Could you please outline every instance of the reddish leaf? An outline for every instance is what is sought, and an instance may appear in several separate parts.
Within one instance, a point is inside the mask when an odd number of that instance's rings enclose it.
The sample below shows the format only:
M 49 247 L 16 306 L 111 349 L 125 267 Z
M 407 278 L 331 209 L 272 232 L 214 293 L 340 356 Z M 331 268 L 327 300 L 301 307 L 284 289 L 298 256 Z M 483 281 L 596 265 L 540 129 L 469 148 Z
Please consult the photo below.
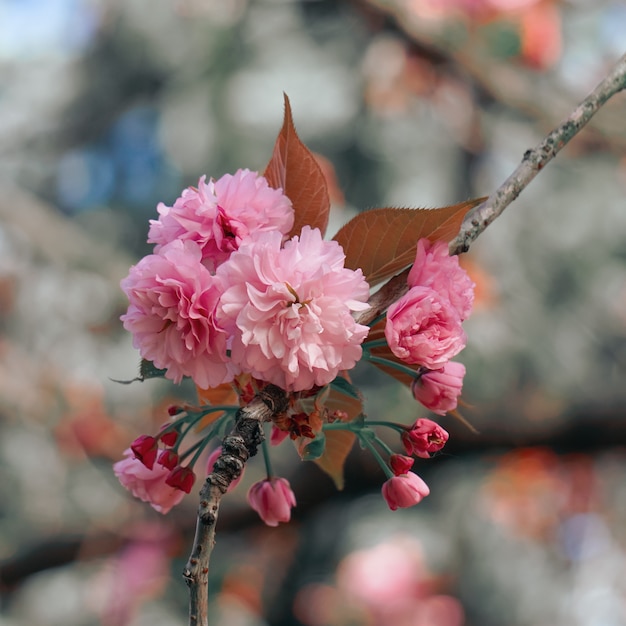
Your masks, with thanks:
M 281 188 L 291 201 L 295 211 L 295 222 L 289 236 L 298 235 L 304 225 L 319 228 L 324 235 L 328 222 L 330 203 L 326 180 L 313 154 L 300 140 L 294 127 L 289 100 L 285 93 L 285 107 L 284 122 L 275 144 L 272 156 L 263 174 L 272 188 Z
M 472 208 L 483 202 L 486 198 L 478 198 L 447 207 L 436 209 L 404 209 L 386 208 L 372 209 L 356 216 L 340 229 L 333 239 L 340 243 L 346 255 L 345 266 L 351 269 L 361 268 L 369 284 L 374 285 L 385 280 L 398 273 L 412 263 L 415 257 L 417 241 L 422 238 L 427 238 L 431 241 L 443 240 L 450 241 L 456 236 L 466 213 Z
M 346 459 L 353 445 L 356 438 L 355 434 L 351 431 L 337 430 L 331 430 L 324 433 L 326 438 L 324 455 L 314 461 L 320 468 L 330 476 L 336 485 L 337 489 L 342 490 L 344 486 L 344 479 L 343 470 Z
M 326 438 L 324 454 L 314 461 L 318 466 L 330 476 L 339 490 L 343 489 L 344 483 L 343 469 L 348 455 L 357 437 L 351 431 L 335 430 L 324 431 Z M 326 388 L 323 397 L 319 399 L 331 413 L 336 410 L 344 411 L 347 415 L 345 422 L 349 422 L 357 418 L 363 412 L 363 402 L 358 390 L 349 383 L 347 377 L 339 378 Z

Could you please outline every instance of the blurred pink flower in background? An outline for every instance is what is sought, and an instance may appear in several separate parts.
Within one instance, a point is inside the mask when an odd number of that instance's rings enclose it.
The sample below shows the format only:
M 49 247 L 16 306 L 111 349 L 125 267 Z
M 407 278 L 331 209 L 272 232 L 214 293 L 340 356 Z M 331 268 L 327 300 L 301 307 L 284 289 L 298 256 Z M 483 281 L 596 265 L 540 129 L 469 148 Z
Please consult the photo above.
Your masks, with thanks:
M 250 505 L 259 515 L 264 522 L 269 526 L 277 526 L 279 522 L 285 523 L 290 521 L 291 515 L 291 509 L 296 506 L 296 501 L 294 493 L 291 489 L 288 481 L 284 478 L 280 478 L 272 477 L 258 482 L 251 486 L 247 496 L 248 501 Z
M 206 176 L 201 177 L 197 188 L 186 188 L 171 208 L 162 203 L 158 204 L 159 220 L 151 220 L 148 242 L 157 244 L 155 251 L 159 251 L 162 246 L 176 239 L 195 241 L 201 247 L 203 263 L 212 271 L 227 259 L 232 251 L 237 249 L 243 241 L 253 233 L 268 231 L 277 231 L 284 235 L 291 230 L 294 220 L 294 212 L 290 201 L 281 190 L 270 188 L 265 178 L 247 169 L 239 169 L 234 175 L 226 174 L 216 181 L 205 182 Z
M 149 503 L 154 509 L 163 514 L 167 513 L 184 498 L 185 493 L 166 484 L 165 480 L 171 471 L 158 463 L 154 465 L 152 469 L 148 469 L 141 461 L 137 459 L 129 448 L 124 453 L 125 458 L 114 464 L 113 469 L 121 484 L 135 496 L 141 500 Z
M 256 378 L 273 383 L 288 391 L 304 390 L 331 382 L 340 370 L 352 368 L 362 356 L 361 344 L 370 329 L 355 322 L 351 312 L 365 310 L 370 289 L 361 272 L 344 268 L 345 256 L 341 247 L 335 241 L 324 241 L 319 230 L 304 226 L 300 236 L 289 240 L 281 249 L 282 237 L 279 232 L 263 233 L 231 255 L 229 261 L 218 268 L 217 276 L 224 282 L 225 290 L 217 310 L 218 323 L 232 336 L 231 357 L 236 365 Z
M 461 393 L 464 377 L 466 370 L 464 365 L 450 360 L 440 369 L 428 371 L 414 381 L 411 388 L 414 396 L 422 405 L 437 414 L 442 415 L 449 411 L 454 410 L 457 406 L 458 398 Z
M 393 354 L 407 363 L 424 366 L 430 369 L 438 369 L 462 350 L 466 343 L 466 335 L 462 327 L 460 317 L 447 298 L 431 288 L 422 286 L 411 287 L 408 293 L 390 306 L 387 313 L 385 336 Z
M 193 241 L 179 241 L 164 246 L 158 254 L 148 255 L 131 268 L 128 276 L 120 283 L 130 302 L 127 313 L 122 316 L 124 326 L 133 336 L 133 346 L 139 350 L 143 358 L 153 362 L 157 368 L 167 369 L 166 376 L 178 384 L 184 376 L 190 376 L 201 388 L 208 388 L 232 380 L 234 369 L 227 363 L 226 348 L 227 335 L 214 323 L 214 313 L 221 291 L 218 280 L 201 264 L 201 250 Z

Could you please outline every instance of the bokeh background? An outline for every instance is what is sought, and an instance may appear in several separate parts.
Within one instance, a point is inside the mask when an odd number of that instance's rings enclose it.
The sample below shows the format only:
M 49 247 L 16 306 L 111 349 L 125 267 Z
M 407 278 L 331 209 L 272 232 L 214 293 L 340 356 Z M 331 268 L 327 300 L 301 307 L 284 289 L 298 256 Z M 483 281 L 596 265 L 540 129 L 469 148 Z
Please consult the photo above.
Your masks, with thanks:
M 129 497 L 112 475 L 111 465 L 137 434 L 159 428 L 169 405 L 193 399 L 193 388 L 155 380 L 123 386 L 111 380 L 135 377 L 139 359 L 118 319 L 126 305 L 118 282 L 146 251 L 147 220 L 203 174 L 216 177 L 241 167 L 263 170 L 282 121 L 283 91 L 289 95 L 299 136 L 334 167 L 332 231 L 357 211 L 376 206 L 442 206 L 492 192 L 541 138 L 597 83 L 626 48 L 626 3 L 613 0 L 0 0 L 0 626 L 175 626 L 187 623 L 187 592 L 180 576 L 194 533 L 196 492 L 165 518 Z M 313 464 L 302 463 L 285 443 L 276 466 L 292 483 L 298 502 L 291 525 L 267 529 L 245 504 L 246 488 L 264 472 L 256 460 L 221 509 L 211 583 L 214 624 L 292 626 L 626 626 L 626 100 L 621 95 L 612 100 L 480 238 L 464 261 L 478 285 L 477 309 L 466 325 L 470 343 L 461 358 L 468 368 L 462 413 L 479 434 L 448 417 L 439 421 L 452 435 L 444 454 L 415 466 L 431 487 L 431 495 L 416 508 L 390 513 L 380 495 L 383 474 L 363 451 L 353 450 L 346 469 L 346 487 L 340 494 Z M 360 366 L 355 374 L 371 418 L 410 421 L 426 415 L 394 380 Z

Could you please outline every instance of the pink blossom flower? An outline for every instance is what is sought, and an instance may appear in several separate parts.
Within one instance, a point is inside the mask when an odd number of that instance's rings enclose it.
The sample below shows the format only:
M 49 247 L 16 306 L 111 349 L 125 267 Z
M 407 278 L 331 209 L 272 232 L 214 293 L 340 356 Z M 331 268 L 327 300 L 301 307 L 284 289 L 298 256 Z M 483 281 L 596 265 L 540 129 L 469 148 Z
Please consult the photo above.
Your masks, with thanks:
M 388 505 L 391 510 L 410 507 L 418 503 L 431 492 L 425 482 L 418 476 L 414 473 L 410 472 L 389 478 L 382 486 L 382 494 Z
M 279 522 L 289 522 L 291 515 L 291 508 L 296 507 L 296 501 L 295 496 L 287 480 L 283 478 L 271 478 L 255 483 L 250 489 L 247 496 L 248 501 L 250 505 L 259 515 L 264 522 L 269 526 L 277 526 Z
M 412 385 L 412 391 L 414 396 L 421 404 L 435 413 L 442 415 L 457 408 L 458 398 L 461 393 L 464 377 L 466 370 L 464 365 L 450 360 L 441 369 L 428 371 L 414 381 Z
M 213 450 L 207 459 L 206 474 L 209 475 L 213 470 L 214 465 L 217 460 L 222 453 L 222 447 L 218 446 L 215 450 Z M 234 490 L 240 482 L 243 476 L 244 471 L 242 470 L 241 474 L 234 480 L 230 484 L 226 492 L 230 492 Z
M 409 292 L 389 307 L 385 329 L 385 336 L 393 354 L 407 363 L 424 366 L 430 369 L 438 369 L 463 349 L 466 342 L 466 336 L 457 313 L 447 298 L 429 287 L 418 286 L 410 288 Z
M 294 224 L 294 212 L 290 201 L 281 190 L 271 188 L 265 178 L 247 169 L 240 169 L 233 175 L 227 174 L 216 181 L 205 182 L 206 176 L 199 179 L 198 188 L 186 188 L 171 208 L 161 203 L 157 207 L 160 216 L 158 220 L 151 220 L 148 242 L 157 244 L 156 251 L 171 241 L 178 239 L 195 241 L 201 247 L 203 263 L 212 271 L 227 259 L 232 251 L 237 249 L 243 241 L 253 233 L 275 230 L 286 235 Z
M 429 458 L 431 453 L 436 452 L 442 449 L 449 438 L 449 433 L 432 420 L 425 418 L 421 418 L 416 420 L 414 424 L 402 433 L 401 438 L 407 454 L 411 455 L 415 455 L 422 458 Z
M 263 233 L 232 254 L 228 262 L 218 268 L 217 276 L 222 279 L 225 289 L 217 310 L 218 323 L 232 336 L 231 357 L 236 365 L 259 380 L 273 383 L 288 391 L 305 390 L 330 383 L 341 370 L 352 368 L 362 355 L 361 344 L 370 329 L 355 322 L 351 312 L 366 309 L 369 289 L 361 271 L 344 268 L 345 255 L 337 242 L 323 240 L 319 230 L 304 226 L 300 236 L 290 240 L 281 248 L 282 236 L 277 232 Z
M 165 449 L 160 452 L 157 463 L 171 470 L 177 466 L 179 462 L 179 456 L 173 450 L 169 449 Z
M 121 484 L 139 499 L 150 504 L 154 509 L 163 514 L 167 513 L 183 499 L 185 493 L 164 483 L 171 470 L 157 463 L 149 470 L 141 461 L 135 458 L 130 448 L 124 452 L 125 458 L 119 461 L 113 465 L 114 472 Z
M 431 288 L 448 299 L 457 312 L 461 320 L 467 319 L 471 312 L 474 299 L 474 284 L 467 273 L 459 264 L 459 259 L 457 255 L 450 256 L 448 244 L 442 240 L 432 243 L 427 239 L 421 239 L 418 241 L 415 261 L 409 273 L 407 280 L 409 287 L 421 286 Z
M 201 263 L 201 253 L 197 244 L 191 241 L 174 241 L 161 249 L 159 254 L 146 256 L 130 269 L 129 275 L 121 281 L 121 287 L 128 297 L 130 303 L 127 313 L 121 317 L 127 330 L 133 334 L 133 346 L 139 349 L 142 357 L 153 362 L 156 367 L 166 369 L 166 375 L 177 383 L 185 376 L 189 376 L 202 388 L 213 387 L 233 379 L 234 369 L 227 359 L 226 346 L 227 336 L 214 322 L 214 312 L 221 293 L 219 283 Z

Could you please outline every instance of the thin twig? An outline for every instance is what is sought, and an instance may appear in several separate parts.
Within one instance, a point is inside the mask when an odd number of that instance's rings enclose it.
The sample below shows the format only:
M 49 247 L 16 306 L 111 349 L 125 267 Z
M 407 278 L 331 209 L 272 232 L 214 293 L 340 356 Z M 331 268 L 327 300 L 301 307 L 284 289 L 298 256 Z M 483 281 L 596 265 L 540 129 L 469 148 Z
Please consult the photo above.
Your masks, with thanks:
M 467 251 L 470 245 L 504 210 L 545 166 L 589 121 L 598 110 L 613 96 L 626 88 L 626 53 L 618 62 L 613 69 L 558 127 L 551 131 L 543 141 L 534 148 L 526 151 L 519 166 L 493 194 L 485 202 L 471 211 L 464 221 L 459 234 L 451 244 L 450 249 L 451 253 L 456 254 Z
M 200 501 L 194 541 L 189 559 L 183 572 L 183 576 L 189 588 L 190 599 L 189 612 L 189 626 L 208 626 L 208 586 L 210 557 L 215 541 L 215 531 L 220 503 L 229 486 L 241 473 L 248 458 L 256 454 L 258 446 L 263 440 L 262 424 L 287 410 L 287 395 L 283 390 L 273 385 L 266 385 L 249 404 L 239 410 L 236 416 L 234 429 L 222 442 L 222 453 L 216 461 L 212 472 L 207 478 L 200 492 Z
M 600 108 L 613 96 L 626 88 L 626 53 L 618 62 L 613 69 L 561 124 L 548 134 L 544 140 L 534 148 L 526 151 L 519 166 L 486 201 L 469 212 L 464 221 L 458 235 L 450 244 L 450 254 L 458 254 L 467 251 L 472 243 L 504 210 L 545 166 L 587 123 Z M 371 308 L 363 312 L 356 318 L 360 324 L 368 324 L 384 311 L 389 305 L 407 292 L 406 278 L 408 269 L 393 278 L 371 297 L 369 303 Z

